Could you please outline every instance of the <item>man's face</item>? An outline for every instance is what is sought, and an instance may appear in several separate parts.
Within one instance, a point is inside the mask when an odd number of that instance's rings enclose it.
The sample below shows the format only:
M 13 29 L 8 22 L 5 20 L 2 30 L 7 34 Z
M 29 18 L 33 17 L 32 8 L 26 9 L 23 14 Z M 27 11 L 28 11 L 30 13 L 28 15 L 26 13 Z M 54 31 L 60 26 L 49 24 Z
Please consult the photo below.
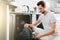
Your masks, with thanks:
M 45 9 L 45 7 L 43 7 L 40 5 L 39 4 L 38 8 L 41 13 L 44 13 Z

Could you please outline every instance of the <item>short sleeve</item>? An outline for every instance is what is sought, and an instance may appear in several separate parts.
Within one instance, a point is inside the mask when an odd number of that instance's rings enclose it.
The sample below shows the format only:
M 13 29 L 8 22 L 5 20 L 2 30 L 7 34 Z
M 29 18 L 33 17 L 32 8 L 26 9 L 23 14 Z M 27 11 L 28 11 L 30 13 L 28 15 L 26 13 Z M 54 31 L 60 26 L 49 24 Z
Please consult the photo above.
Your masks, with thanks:
M 55 16 L 53 15 L 52 14 L 50 20 L 51 24 L 52 22 L 56 22 Z

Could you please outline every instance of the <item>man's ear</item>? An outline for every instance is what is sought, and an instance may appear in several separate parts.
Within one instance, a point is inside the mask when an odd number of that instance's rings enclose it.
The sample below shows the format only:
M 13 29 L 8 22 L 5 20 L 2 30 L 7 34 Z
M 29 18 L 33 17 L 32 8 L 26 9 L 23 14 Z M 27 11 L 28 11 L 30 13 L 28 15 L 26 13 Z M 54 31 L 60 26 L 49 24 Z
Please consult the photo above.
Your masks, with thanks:
M 46 8 L 46 5 L 44 5 L 44 8 Z

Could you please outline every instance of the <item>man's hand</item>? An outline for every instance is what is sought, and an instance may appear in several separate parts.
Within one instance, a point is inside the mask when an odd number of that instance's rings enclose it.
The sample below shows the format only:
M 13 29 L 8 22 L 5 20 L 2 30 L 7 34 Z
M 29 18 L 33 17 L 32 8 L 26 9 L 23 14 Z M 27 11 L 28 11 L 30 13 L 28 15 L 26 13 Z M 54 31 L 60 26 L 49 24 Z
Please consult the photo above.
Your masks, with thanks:
M 33 24 L 26 24 L 28 23 L 24 24 L 24 26 L 25 28 L 30 27 L 32 28 L 36 26 L 36 25 L 41 23 L 40 20 L 38 20 Z
M 35 38 L 39 39 L 44 36 L 41 34 L 37 34 L 36 33 Z
M 26 23 L 25 25 L 24 23 L 24 27 L 27 28 L 30 26 L 30 25 Z
M 26 24 L 28 23 L 24 24 L 25 29 L 26 28 L 30 27 L 33 28 L 35 26 L 32 24 Z

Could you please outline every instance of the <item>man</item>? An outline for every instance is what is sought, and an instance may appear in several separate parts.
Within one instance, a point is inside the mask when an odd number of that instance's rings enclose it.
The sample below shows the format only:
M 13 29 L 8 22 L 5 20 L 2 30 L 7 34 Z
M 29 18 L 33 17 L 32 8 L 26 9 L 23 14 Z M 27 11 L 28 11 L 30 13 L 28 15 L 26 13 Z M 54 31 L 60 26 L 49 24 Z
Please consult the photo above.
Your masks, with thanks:
M 39 39 L 40 38 L 46 37 L 46 36 L 50 38 L 49 36 L 54 34 L 55 32 L 56 24 L 56 20 L 53 14 L 52 13 L 52 12 L 46 10 L 46 5 L 44 1 L 39 1 L 37 4 L 38 7 L 40 11 L 43 15 L 40 15 L 38 20 L 32 24 L 25 24 L 24 27 L 26 27 L 26 28 L 30 26 L 31 27 L 33 28 L 37 26 L 35 25 L 39 25 L 37 24 L 42 23 L 44 27 L 45 33 L 41 34 L 38 34 L 34 37 Z M 51 39 L 46 39 L 49 40 L 53 40 Z

